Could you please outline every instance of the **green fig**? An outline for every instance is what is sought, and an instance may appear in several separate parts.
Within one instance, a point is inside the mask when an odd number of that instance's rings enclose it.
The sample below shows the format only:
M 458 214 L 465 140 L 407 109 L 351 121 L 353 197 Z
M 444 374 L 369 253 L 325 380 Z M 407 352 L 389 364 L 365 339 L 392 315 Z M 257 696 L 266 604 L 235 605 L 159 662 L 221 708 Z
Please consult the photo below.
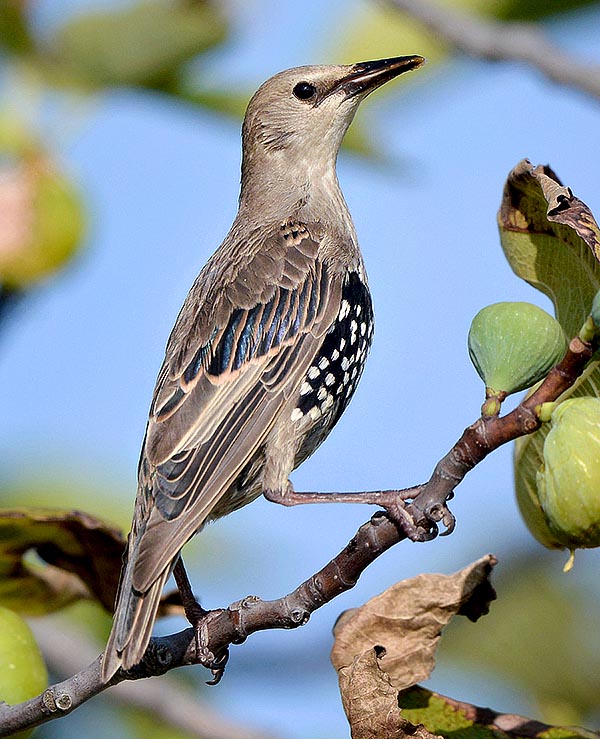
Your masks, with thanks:
M 45 664 L 36 641 L 27 623 L 16 613 L 0 605 L 0 664 L 2 668 L 0 672 L 0 700 L 10 704 L 16 704 L 29 699 L 43 692 L 49 683 Z M 20 739 L 30 736 L 31 730 L 14 735 Z
M 488 396 L 505 396 L 530 387 L 546 376 L 550 369 L 562 359 L 567 348 L 567 342 L 560 324 L 544 310 L 535 305 L 524 302 L 501 302 L 483 308 L 473 319 L 468 338 L 468 345 L 470 357 L 476 369 L 486 386 Z
M 552 414 L 550 430 L 545 439 L 543 450 L 543 463 L 536 476 L 537 496 L 552 543 L 545 545 L 573 550 L 579 548 L 600 547 L 600 397 L 580 397 L 566 400 L 558 405 Z

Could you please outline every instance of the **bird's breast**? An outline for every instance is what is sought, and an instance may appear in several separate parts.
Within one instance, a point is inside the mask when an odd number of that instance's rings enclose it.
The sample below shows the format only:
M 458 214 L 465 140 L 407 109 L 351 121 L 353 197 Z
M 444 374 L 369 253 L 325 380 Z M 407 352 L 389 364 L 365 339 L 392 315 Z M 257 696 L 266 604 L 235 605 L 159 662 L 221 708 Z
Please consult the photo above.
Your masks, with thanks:
M 353 395 L 361 377 L 372 341 L 374 326 L 373 307 L 368 287 L 359 272 L 351 272 L 344 283 L 339 312 L 329 331 L 324 335 L 322 344 L 300 387 L 295 406 L 292 411 L 290 420 L 305 431 L 296 456 L 295 467 L 312 454 L 338 421 Z

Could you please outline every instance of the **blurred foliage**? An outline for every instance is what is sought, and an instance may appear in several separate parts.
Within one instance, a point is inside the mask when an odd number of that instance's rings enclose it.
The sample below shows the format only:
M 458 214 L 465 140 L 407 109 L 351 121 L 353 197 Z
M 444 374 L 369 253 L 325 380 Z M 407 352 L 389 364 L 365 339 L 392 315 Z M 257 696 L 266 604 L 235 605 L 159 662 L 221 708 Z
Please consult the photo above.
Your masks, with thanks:
M 62 73 L 62 79 L 68 82 L 79 81 L 92 87 L 115 86 L 119 85 L 145 87 L 167 91 L 176 90 L 177 80 L 183 64 L 225 40 L 227 30 L 226 23 L 216 3 L 193 1 L 166 2 L 159 0 L 144 0 L 133 5 L 102 12 L 80 15 L 64 24 L 50 41 L 48 54 Z
M 534 21 L 557 15 L 563 14 L 573 10 L 594 4 L 598 0 L 457 0 L 442 0 L 442 4 L 501 20 L 513 20 Z
M 0 284 L 8 289 L 21 290 L 57 271 L 70 261 L 81 245 L 85 228 L 83 207 L 76 189 L 27 128 L 15 117 L 0 111 Z
M 43 96 L 49 92 L 79 98 L 82 94 L 90 97 L 106 89 L 121 87 L 148 89 L 240 120 L 252 91 L 225 87 L 207 87 L 202 80 L 201 67 L 191 64 L 229 39 L 231 23 L 217 0 L 134 0 L 98 10 L 92 7 L 68 14 L 56 30 L 41 35 L 34 21 L 35 7 L 24 0 L 0 0 L 0 56 L 11 73 L 13 83 Z M 83 238 L 84 222 L 81 200 L 69 179 L 61 172 L 54 155 L 38 142 L 26 158 L 24 150 L 13 151 L 8 160 L 6 145 L 0 147 L 0 208 L 14 207 L 14 219 L 0 218 L 13 227 L 18 222 L 20 233 L 0 233 L 0 281 L 5 287 L 23 289 L 65 265 L 76 251 Z M 449 58 L 450 50 L 411 17 L 373 2 L 348 14 L 336 36 L 335 47 L 325 53 L 339 60 L 353 61 L 397 55 L 400 49 L 428 56 L 429 69 Z M 447 4 L 465 12 L 480 13 L 500 19 L 540 19 L 590 4 L 592 0 L 518 0 L 444 0 Z M 346 148 L 373 160 L 379 157 L 373 137 L 361 120 L 352 126 L 344 143 Z M 381 94 L 398 94 L 399 87 L 392 86 Z M 8 124 L 0 119 L 0 129 Z M 7 106 L 0 101 L 0 111 Z
M 520 690 L 537 702 L 542 720 L 557 725 L 584 724 L 597 717 L 600 688 L 600 631 L 597 627 L 600 604 L 597 593 L 591 592 L 571 575 L 561 577 L 555 558 L 543 554 L 543 549 L 538 557 L 528 550 L 497 568 L 494 583 L 499 598 L 486 618 L 474 625 L 455 619 L 446 630 L 439 651 L 441 658 L 450 659 L 459 667 L 485 675 L 498 675 L 516 690 Z

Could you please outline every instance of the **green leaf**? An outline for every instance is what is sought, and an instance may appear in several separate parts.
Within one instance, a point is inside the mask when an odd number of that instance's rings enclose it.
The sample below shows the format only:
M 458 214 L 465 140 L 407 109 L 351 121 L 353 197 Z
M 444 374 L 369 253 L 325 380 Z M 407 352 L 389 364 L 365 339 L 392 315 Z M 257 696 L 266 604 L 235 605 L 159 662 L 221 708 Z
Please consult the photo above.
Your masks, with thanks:
M 573 195 L 570 189 L 563 186 L 548 165 L 534 167 L 525 158 L 510 172 L 505 186 L 498 218 L 502 246 L 509 263 L 516 274 L 544 293 L 553 301 L 557 317 L 568 337 L 573 337 L 587 318 L 595 295 L 600 286 L 600 230 L 587 205 Z
M 141 2 L 108 12 L 91 13 L 77 17 L 61 28 L 50 44 L 54 61 L 66 79 L 74 79 L 85 85 L 96 87 L 123 85 L 169 90 L 183 64 L 222 41 L 226 34 L 226 22 L 217 5 L 207 0 L 198 0 L 194 2 L 155 0 L 142 0 Z
M 399 693 L 398 702 L 402 716 L 414 725 L 422 724 L 431 733 L 439 736 L 466 739 L 529 739 L 591 739 L 597 735 L 593 732 L 582 728 L 549 726 L 525 717 L 498 713 L 488 708 L 481 708 L 449 698 L 421 687 L 417 686 Z
M 557 318 L 569 338 L 576 335 L 589 314 L 594 297 L 600 286 L 600 230 L 588 206 L 573 195 L 570 189 L 562 185 L 549 166 L 533 167 L 528 160 L 522 160 L 509 174 L 504 190 L 498 220 L 503 250 L 514 272 L 549 297 L 553 302 Z M 517 439 L 515 450 L 515 485 L 523 516 L 527 519 L 538 519 L 539 507 L 536 492 L 536 475 L 543 462 L 542 448 L 549 426 L 545 425 L 534 434 Z M 560 398 L 579 396 L 600 396 L 600 365 L 594 361 L 574 386 Z M 548 538 L 540 534 L 540 541 L 547 545 Z
M 0 510 L 0 604 L 25 615 L 37 615 L 54 611 L 80 599 L 97 598 L 106 609 L 112 612 L 118 583 L 126 537 L 122 533 L 95 517 L 76 511 L 61 511 L 39 508 Z

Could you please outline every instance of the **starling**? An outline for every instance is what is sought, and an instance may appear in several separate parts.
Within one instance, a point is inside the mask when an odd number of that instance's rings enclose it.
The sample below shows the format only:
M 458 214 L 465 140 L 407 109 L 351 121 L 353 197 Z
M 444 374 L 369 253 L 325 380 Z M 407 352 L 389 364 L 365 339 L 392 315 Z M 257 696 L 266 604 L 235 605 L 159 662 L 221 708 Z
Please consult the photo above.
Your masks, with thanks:
M 103 677 L 107 682 L 119 668 L 129 670 L 140 662 L 148 645 L 163 587 L 173 570 L 185 603 L 190 594 L 180 557 L 182 546 L 208 522 L 225 515 L 263 495 L 284 504 L 295 494 L 288 478 L 292 471 L 314 452 L 335 425 L 356 389 L 374 333 L 372 304 L 355 230 L 338 182 L 335 165 L 341 141 L 362 99 L 383 83 L 424 63 L 421 56 L 407 56 L 350 65 L 308 66 L 283 71 L 262 84 L 249 103 L 242 129 L 243 153 L 239 210 L 229 233 L 195 280 L 172 330 L 156 384 L 138 469 L 138 490 L 112 627 L 103 662 Z

